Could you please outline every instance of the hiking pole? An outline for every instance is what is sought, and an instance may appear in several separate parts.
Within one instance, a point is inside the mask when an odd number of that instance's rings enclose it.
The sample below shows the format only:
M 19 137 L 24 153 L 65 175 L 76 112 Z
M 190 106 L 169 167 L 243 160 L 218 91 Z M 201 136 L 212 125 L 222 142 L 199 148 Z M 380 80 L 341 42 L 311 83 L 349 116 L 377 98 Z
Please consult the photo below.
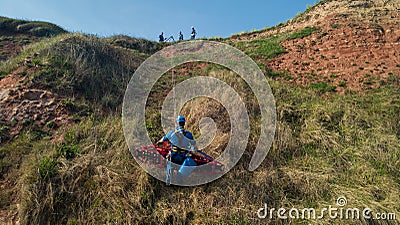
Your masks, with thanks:
M 169 153 L 166 158 L 167 158 L 166 174 L 166 185 L 169 186 L 170 186 L 171 182 L 171 173 L 172 169 L 171 160 L 171 154 Z
M 175 42 L 174 37 L 172 36 L 168 37 L 170 38 L 165 39 L 164 43 L 165 42 L 167 42 L 171 40 L 174 42 Z

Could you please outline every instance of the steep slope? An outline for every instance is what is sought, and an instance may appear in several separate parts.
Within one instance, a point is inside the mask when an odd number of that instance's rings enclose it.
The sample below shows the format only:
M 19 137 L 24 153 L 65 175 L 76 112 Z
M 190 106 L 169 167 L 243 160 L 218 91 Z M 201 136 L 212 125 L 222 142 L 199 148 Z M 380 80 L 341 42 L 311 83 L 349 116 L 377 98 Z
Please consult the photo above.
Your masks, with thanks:
M 1 69 L 9 74 L 0 80 L 2 113 L 0 119 L 2 125 L 10 128 L 9 133 L 12 138 L 27 124 L 36 124 L 41 128 L 49 123 L 57 127 L 72 119 L 72 113 L 80 116 L 88 113 L 89 105 L 99 107 L 103 110 L 115 110 L 122 102 L 122 97 L 127 83 L 134 70 L 144 58 L 145 54 L 134 53 L 113 47 L 98 38 L 72 34 L 68 34 L 45 40 L 29 46 L 18 56 L 3 63 Z M 134 57 L 125 57 L 130 53 Z
M 1 49 L 0 54 L 0 61 L 5 60 L 9 58 L 18 54 L 22 49 L 26 45 L 37 41 L 44 37 L 55 36 L 66 32 L 65 30 L 53 24 L 44 22 L 34 21 L 29 21 L 19 20 L 3 17 L 0 16 L 0 45 Z M 0 75 L 1 78 L 1 72 Z
M 257 210 L 266 204 L 271 208 L 317 208 L 318 212 L 329 205 L 335 207 L 338 196 L 346 196 L 349 207 L 370 208 L 375 212 L 394 213 L 400 216 L 400 153 L 400 94 L 396 71 L 397 58 L 389 57 L 385 62 L 385 73 L 393 72 L 392 78 L 379 75 L 384 82 L 370 92 L 356 82 L 345 81 L 346 76 L 326 65 L 326 70 L 317 71 L 317 65 L 324 65 L 325 58 L 314 56 L 313 64 L 303 55 L 310 54 L 306 48 L 296 49 L 289 44 L 305 42 L 303 46 L 313 48 L 313 40 L 322 47 L 326 41 L 339 50 L 343 44 L 336 31 L 345 31 L 350 22 L 336 15 L 349 13 L 348 19 L 355 20 L 355 12 L 367 13 L 384 6 L 389 9 L 373 17 L 381 23 L 385 22 L 396 31 L 397 17 L 390 21 L 382 19 L 387 15 L 397 15 L 397 1 L 377 1 L 324 1 L 289 22 L 269 30 L 234 36 L 224 41 L 245 51 L 264 70 L 273 90 L 277 107 L 277 130 L 272 148 L 260 168 L 253 172 L 246 170 L 259 136 L 259 125 L 261 121 L 257 104 L 244 81 L 233 72 L 220 66 L 203 63 L 185 64 L 175 68 L 176 83 L 195 76 L 211 76 L 221 79 L 234 88 L 244 100 L 250 114 L 251 130 L 249 142 L 243 158 L 234 169 L 217 181 L 197 187 L 170 187 L 146 174 L 132 158 L 124 140 L 119 109 L 125 85 L 137 66 L 150 54 L 163 47 L 159 43 L 119 36 L 103 39 L 77 34 L 63 34 L 29 46 L 15 56 L 0 64 L 0 70 L 6 72 L 5 77 L 0 79 L 2 119 L 0 135 L 8 137 L 6 142 L 0 143 L 0 223 L 41 224 L 318 224 L 398 224 L 398 220 L 353 219 L 348 221 L 331 219 L 299 219 L 281 220 L 276 216 L 262 220 L 257 217 Z M 223 107 L 211 99 L 198 99 L 188 103 L 182 111 L 189 121 L 188 128 L 199 136 L 198 121 L 204 117 L 214 118 L 218 126 L 218 136 L 211 148 L 222 148 L 229 140 L 229 120 Z M 168 72 L 154 85 L 146 110 L 146 127 L 153 141 L 162 135 L 160 124 L 160 108 L 163 100 L 174 84 Z M 361 40 L 375 41 L 367 25 L 357 25 L 359 32 L 369 36 L 351 34 L 348 38 L 357 43 Z M 31 119 L 32 124 L 13 120 L 10 116 L 29 115 L 33 113 L 46 118 Z M 65 116 L 65 124 L 49 119 Z M 367 60 L 371 63 L 376 61 L 376 57 L 366 53 Z M 55 106 L 59 115 L 46 113 Z M 321 97 L 321 93 L 331 92 L 342 90 L 344 94 L 329 93 Z M 346 62 L 338 51 L 336 61 Z M 384 39 L 392 40 L 392 33 Z M 354 52 L 363 53 L 361 47 Z M 361 94 L 352 92 L 363 89 Z M 14 115 L 14 108 L 21 109 Z M 298 65 L 289 60 L 298 60 Z M 331 80 L 326 80 L 325 71 Z M 312 78 L 307 74 L 315 72 Z M 217 151 L 208 153 L 218 155 Z
M 25 37 L 28 41 L 11 49 L 9 45 L 4 45 L 5 49 L 10 50 L 5 56 L 5 60 L 0 63 L 0 69 L 2 75 L 0 79 L 0 185 L 2 192 L 0 196 L 0 223 L 18 220 L 16 206 L 21 200 L 19 180 L 26 171 L 20 166 L 25 163 L 30 164 L 29 154 L 37 154 L 44 149 L 40 147 L 31 147 L 45 139 L 58 146 L 68 131 L 58 128 L 65 128 L 84 120 L 94 115 L 105 115 L 119 111 L 126 85 L 135 69 L 151 53 L 161 46 L 157 43 L 126 37 L 112 37 L 108 39 L 101 39 L 91 36 L 76 34 L 68 34 L 54 25 L 48 23 L 19 21 L 3 18 L 1 35 L 7 35 L 7 40 L 15 41 Z M 132 45 L 123 46 L 121 40 Z
M 400 63 L 400 2 L 395 0 L 383 1 L 365 1 L 322 1 L 302 14 L 284 24 L 279 25 L 271 29 L 251 34 L 233 36 L 234 41 L 247 41 L 265 39 L 275 35 L 304 31 L 311 28 L 315 30 L 309 36 L 285 39 L 280 43 L 286 51 L 279 58 L 258 60 L 268 68 L 291 76 L 290 81 L 303 86 L 307 86 L 324 83 L 330 86 L 335 86 L 339 92 L 352 91 L 364 91 L 393 83 L 399 85 Z

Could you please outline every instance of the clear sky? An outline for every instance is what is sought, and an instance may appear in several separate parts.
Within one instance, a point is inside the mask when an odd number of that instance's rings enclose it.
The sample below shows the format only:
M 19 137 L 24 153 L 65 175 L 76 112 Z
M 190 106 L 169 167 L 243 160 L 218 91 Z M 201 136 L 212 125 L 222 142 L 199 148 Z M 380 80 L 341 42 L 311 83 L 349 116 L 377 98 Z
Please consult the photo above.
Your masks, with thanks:
M 167 36 L 173 35 L 177 40 L 179 31 L 183 33 L 185 39 L 189 38 L 191 26 L 195 26 L 199 37 L 226 37 L 239 32 L 270 27 L 294 17 L 298 12 L 302 12 L 310 5 L 314 5 L 317 0 L 197 0 L 168 0 L 162 1 L 146 0 L 40 0 L 0 0 L 0 15 L 13 18 L 45 21 L 54 23 L 69 31 L 78 32 L 107 36 L 122 34 L 154 40 L 158 40 L 158 35 L 162 32 Z

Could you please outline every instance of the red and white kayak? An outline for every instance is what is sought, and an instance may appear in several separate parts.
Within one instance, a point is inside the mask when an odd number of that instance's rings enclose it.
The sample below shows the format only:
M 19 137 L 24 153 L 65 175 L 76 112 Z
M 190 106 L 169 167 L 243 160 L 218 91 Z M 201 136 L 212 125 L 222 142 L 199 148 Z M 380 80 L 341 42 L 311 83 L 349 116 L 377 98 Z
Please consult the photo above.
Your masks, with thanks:
M 148 164 L 160 168 L 166 167 L 166 162 L 165 158 L 171 150 L 169 145 L 165 145 L 161 147 L 154 145 L 147 146 L 143 146 L 136 148 L 132 152 L 135 158 L 145 164 Z M 204 153 L 200 152 L 199 153 L 195 153 L 190 156 L 199 166 L 202 165 L 207 164 L 210 166 L 204 167 L 199 167 L 193 170 L 194 173 L 207 174 L 224 174 L 224 165 L 221 163 L 215 160 L 210 156 L 209 156 Z

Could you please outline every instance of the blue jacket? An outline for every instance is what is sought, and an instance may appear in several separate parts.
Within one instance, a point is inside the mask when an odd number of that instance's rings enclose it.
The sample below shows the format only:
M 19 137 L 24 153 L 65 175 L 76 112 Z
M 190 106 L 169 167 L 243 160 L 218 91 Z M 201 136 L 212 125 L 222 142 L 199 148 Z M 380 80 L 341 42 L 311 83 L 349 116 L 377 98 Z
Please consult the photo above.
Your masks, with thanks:
M 186 130 L 185 130 L 180 126 L 179 126 L 174 130 L 169 131 L 163 138 L 163 141 L 170 141 L 171 145 L 175 146 L 182 149 L 189 150 L 190 148 L 190 146 L 192 146 L 196 144 L 196 142 L 193 137 L 192 133 Z

